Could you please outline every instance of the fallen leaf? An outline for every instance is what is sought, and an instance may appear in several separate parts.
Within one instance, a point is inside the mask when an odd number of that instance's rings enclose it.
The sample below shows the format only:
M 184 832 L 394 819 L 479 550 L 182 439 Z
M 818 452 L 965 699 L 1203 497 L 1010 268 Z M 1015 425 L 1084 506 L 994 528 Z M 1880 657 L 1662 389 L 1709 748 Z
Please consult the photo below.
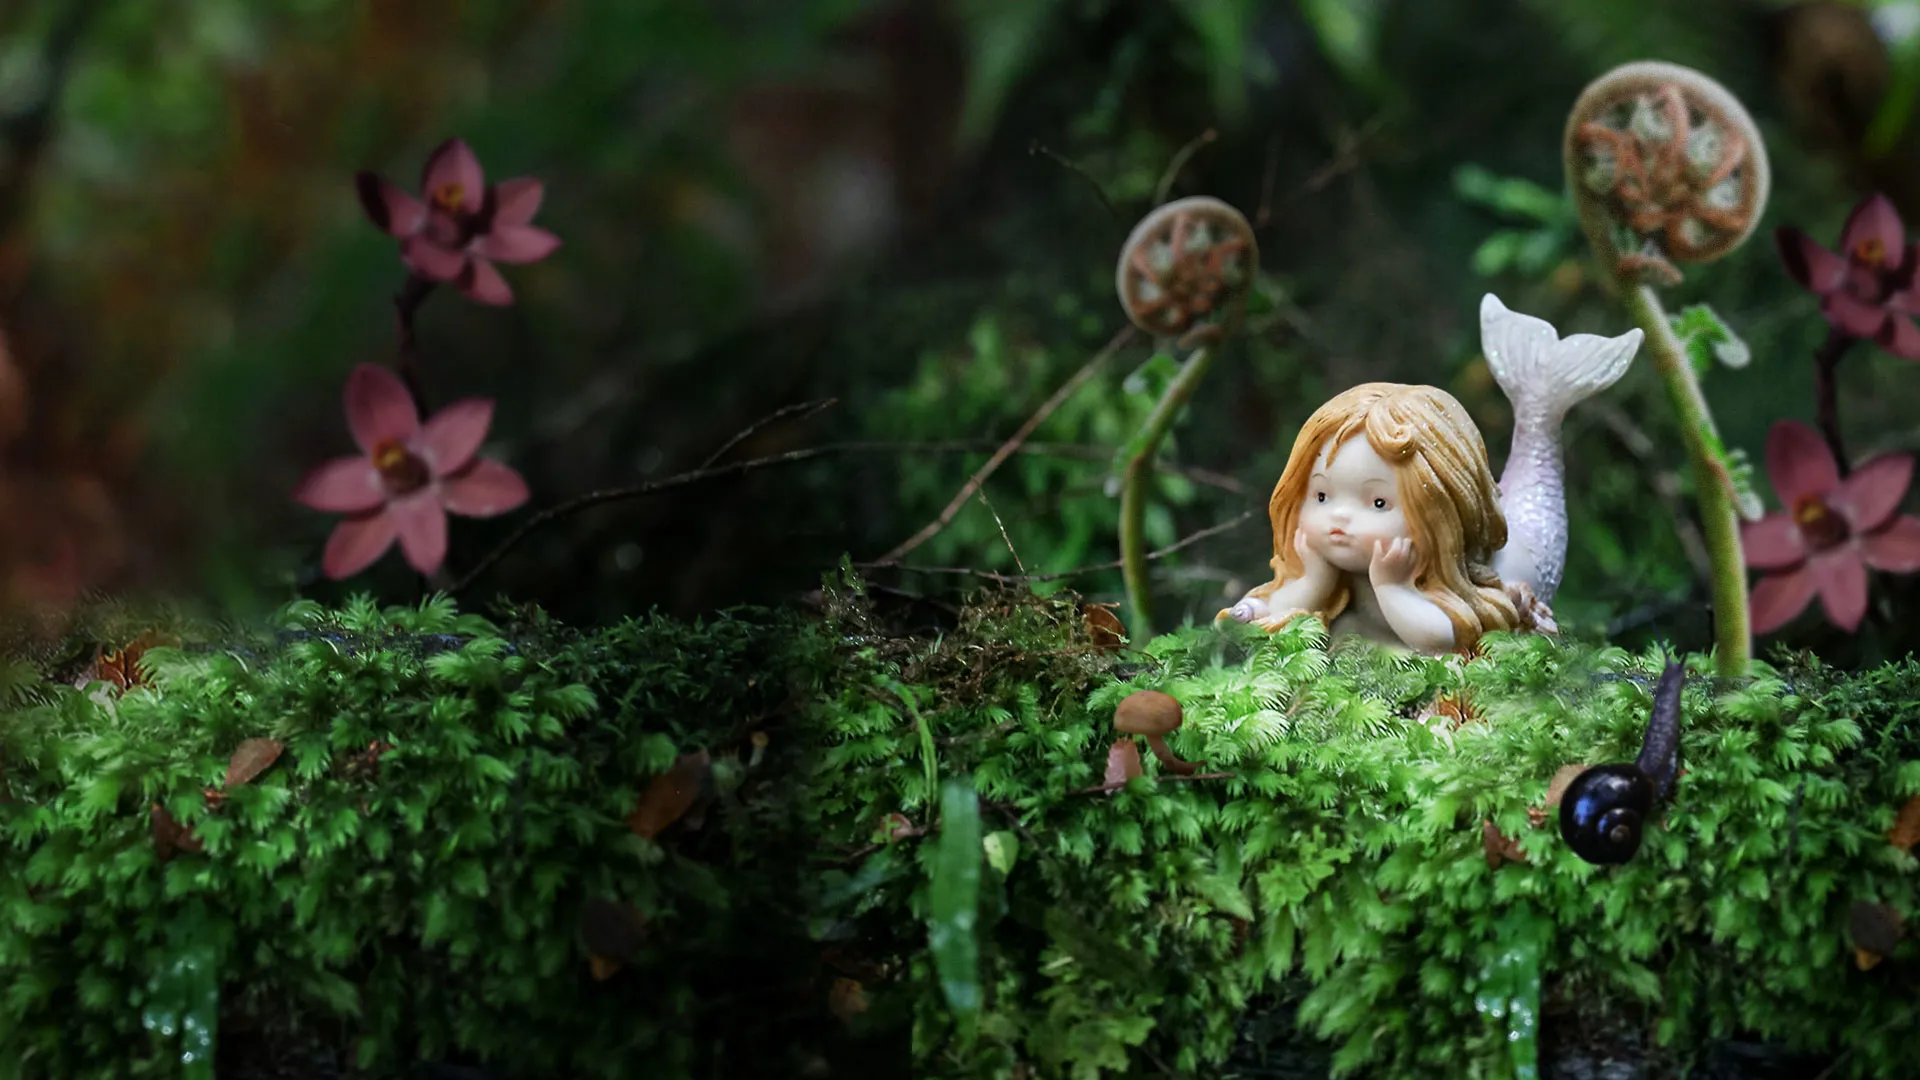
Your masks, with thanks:
M 161 862 L 168 862 L 177 851 L 202 852 L 202 843 L 189 829 L 182 827 L 160 803 L 152 803 L 150 809 L 150 823 L 153 840 Z
M 838 1019 L 845 1023 L 868 1010 L 869 1005 L 862 983 L 852 978 L 838 977 L 833 982 L 828 995 L 829 1011 Z
M 380 757 L 394 748 L 392 744 L 377 740 L 368 744 L 367 749 L 350 756 L 340 766 L 342 773 L 349 778 L 364 776 L 370 778 L 377 777 Z
M 148 682 L 140 667 L 140 662 L 146 652 L 153 647 L 178 644 L 177 637 L 155 630 L 148 630 L 117 650 L 97 652 L 94 663 L 75 683 L 81 687 L 92 681 L 105 682 L 123 691 Z
M 242 742 L 231 757 L 223 785 L 230 788 L 248 783 L 267 769 L 278 759 L 284 748 L 280 741 L 269 738 L 249 738 Z
M 1083 608 L 1083 622 L 1096 648 L 1107 651 L 1116 651 L 1122 648 L 1126 639 L 1126 632 L 1123 624 L 1108 606 L 1089 604 Z
M 655 777 L 633 811 L 626 819 L 631 830 L 639 836 L 651 839 L 680 819 L 694 805 L 710 767 L 710 754 L 704 749 L 697 753 L 680 756 L 668 771 Z
M 604 981 L 616 973 L 622 966 L 619 962 L 597 955 L 590 955 L 589 960 L 592 977 L 597 981 Z
M 888 815 L 884 824 L 884 838 L 887 843 L 924 835 L 925 830 L 916 826 L 903 814 L 895 812 Z
M 581 933 L 591 957 L 611 963 L 616 967 L 632 960 L 639 950 L 647 934 L 647 923 L 644 915 L 627 904 L 605 899 L 591 899 L 583 905 L 581 913 Z M 596 973 L 596 978 L 606 978 Z
M 1551 779 L 1546 794 L 1545 806 L 1549 808 L 1558 806 L 1566 790 L 1576 778 L 1589 767 L 1583 764 L 1567 764 L 1559 768 Z
M 1488 865 L 1492 869 L 1497 869 L 1506 861 L 1525 863 L 1529 861 L 1517 841 L 1504 835 L 1491 820 L 1487 818 L 1483 825 L 1483 844 Z
M 1890 843 L 1902 850 L 1911 853 L 1920 839 L 1920 796 L 1915 796 L 1907 801 L 1898 814 L 1889 834 Z
M 1106 794 L 1111 795 L 1122 785 L 1143 773 L 1138 747 L 1134 739 L 1129 736 L 1117 740 L 1111 745 L 1106 768 L 1104 784 L 1112 788 Z
M 1867 970 L 1892 953 L 1905 934 L 1904 919 L 1897 910 L 1886 904 L 1855 900 L 1850 907 L 1850 936 L 1855 947 L 1856 962 L 1861 970 Z
M 1435 698 L 1428 715 L 1444 718 L 1456 729 L 1464 724 L 1481 720 L 1482 716 L 1474 704 L 1471 694 L 1463 690 L 1455 693 L 1440 693 Z

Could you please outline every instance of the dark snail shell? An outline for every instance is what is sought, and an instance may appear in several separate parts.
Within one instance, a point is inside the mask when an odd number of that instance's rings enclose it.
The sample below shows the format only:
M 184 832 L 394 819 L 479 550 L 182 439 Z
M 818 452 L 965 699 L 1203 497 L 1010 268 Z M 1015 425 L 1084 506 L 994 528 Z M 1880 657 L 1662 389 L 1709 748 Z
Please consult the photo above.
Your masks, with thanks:
M 1606 764 L 1587 769 L 1572 782 L 1561 798 L 1559 820 L 1561 834 L 1577 855 L 1589 862 L 1605 865 L 1623 864 L 1630 860 L 1640 846 L 1644 825 L 1651 815 L 1655 787 L 1643 771 L 1634 764 Z

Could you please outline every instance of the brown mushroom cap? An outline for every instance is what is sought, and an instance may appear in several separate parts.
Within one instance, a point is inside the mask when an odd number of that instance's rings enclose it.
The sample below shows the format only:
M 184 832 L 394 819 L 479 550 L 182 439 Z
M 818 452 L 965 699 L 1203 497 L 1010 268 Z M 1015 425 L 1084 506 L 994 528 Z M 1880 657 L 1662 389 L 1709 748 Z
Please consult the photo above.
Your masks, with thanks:
M 1115 712 L 1114 722 L 1116 730 L 1123 733 L 1156 736 L 1163 736 L 1178 728 L 1182 724 L 1183 710 L 1178 700 L 1163 692 L 1147 690 L 1132 693 L 1120 703 Z

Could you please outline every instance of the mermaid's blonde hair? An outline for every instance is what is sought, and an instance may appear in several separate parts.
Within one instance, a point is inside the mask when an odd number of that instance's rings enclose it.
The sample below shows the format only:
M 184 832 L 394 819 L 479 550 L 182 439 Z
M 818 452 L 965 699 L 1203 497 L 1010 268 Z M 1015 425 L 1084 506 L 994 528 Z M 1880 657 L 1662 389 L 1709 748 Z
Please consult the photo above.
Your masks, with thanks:
M 1292 542 L 1317 456 L 1326 447 L 1330 456 L 1355 435 L 1364 433 L 1372 449 L 1394 469 L 1399 500 L 1414 548 L 1413 586 L 1447 614 L 1454 628 L 1455 650 L 1468 651 L 1485 632 L 1514 628 L 1520 615 L 1492 566 L 1493 557 L 1507 542 L 1508 530 L 1481 432 L 1455 397 L 1433 386 L 1375 382 L 1358 385 L 1323 404 L 1304 424 L 1268 503 L 1273 532 L 1275 580 L 1252 591 L 1263 599 L 1305 571 Z M 1325 611 L 1316 612 L 1329 626 L 1349 602 L 1351 589 L 1343 576 Z

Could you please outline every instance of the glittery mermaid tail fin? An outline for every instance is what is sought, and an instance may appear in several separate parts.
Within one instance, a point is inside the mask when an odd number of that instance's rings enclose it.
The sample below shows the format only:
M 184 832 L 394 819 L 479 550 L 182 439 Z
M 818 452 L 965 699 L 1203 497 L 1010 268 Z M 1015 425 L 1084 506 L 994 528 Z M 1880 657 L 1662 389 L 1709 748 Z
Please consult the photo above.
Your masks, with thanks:
M 1559 433 L 1566 412 L 1577 403 L 1608 388 L 1625 374 L 1645 334 L 1638 327 L 1612 339 L 1591 334 L 1574 334 L 1562 339 L 1552 325 L 1541 319 L 1509 310 L 1495 295 L 1486 294 L 1481 305 L 1482 346 L 1489 368 L 1514 408 L 1514 439 L 1500 482 L 1502 510 L 1508 521 L 1509 543 L 1495 556 L 1494 568 L 1504 581 L 1528 584 L 1542 603 L 1550 602 L 1564 570 L 1568 531 Z
M 1484 295 L 1481 307 L 1482 346 L 1491 372 L 1514 407 L 1518 426 L 1524 415 L 1529 422 L 1557 421 L 1575 404 L 1610 387 L 1625 374 L 1645 334 L 1639 327 L 1612 338 L 1589 334 L 1574 334 L 1562 339 L 1552 325 L 1538 318 L 1509 310 L 1493 293 Z

